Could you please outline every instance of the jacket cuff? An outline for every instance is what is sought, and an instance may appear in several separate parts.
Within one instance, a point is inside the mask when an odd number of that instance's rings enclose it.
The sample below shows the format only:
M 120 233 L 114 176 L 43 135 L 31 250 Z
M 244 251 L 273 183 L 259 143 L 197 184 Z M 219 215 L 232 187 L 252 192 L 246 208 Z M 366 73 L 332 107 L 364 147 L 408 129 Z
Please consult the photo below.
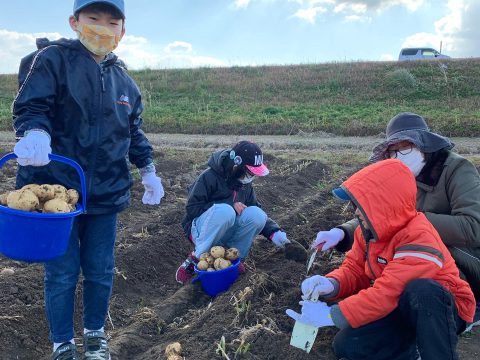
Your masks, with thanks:
M 33 131 L 40 131 L 45 133 L 50 137 L 49 129 L 45 127 L 38 123 L 36 123 L 28 126 L 24 124 L 24 125 L 19 127 L 15 132 L 16 139 L 18 140 L 23 137 L 27 135 L 28 132 Z
M 47 135 L 51 142 L 51 137 L 49 133 L 45 130 L 40 128 L 33 128 L 31 129 L 26 130 L 20 135 L 21 134 L 16 134 L 16 139 L 18 140 L 25 136 L 30 132 L 34 131 L 41 132 Z
M 143 177 L 145 175 L 149 173 L 155 173 L 156 171 L 155 166 L 152 162 L 145 166 L 146 167 L 139 168 L 140 175 Z
M 327 279 L 331 282 L 334 287 L 334 290 L 330 293 L 323 296 L 325 299 L 334 298 L 338 296 L 339 290 L 339 283 L 336 279 L 327 277 Z
M 353 244 L 353 238 L 350 237 L 350 234 L 347 227 L 341 225 L 336 227 L 336 228 L 341 229 L 344 233 L 345 234 L 343 239 L 335 246 L 335 249 L 340 252 L 344 253 L 351 249 Z
M 337 305 L 333 305 L 330 309 L 331 318 L 335 325 L 337 327 L 340 329 L 344 329 L 351 326 L 347 320 L 340 309 L 341 308 Z
M 151 164 L 154 164 L 153 159 L 153 158 L 149 156 L 140 161 L 131 159 L 130 161 L 139 169 L 146 167 Z
M 268 235 L 264 235 L 268 240 L 272 241 L 273 235 L 278 231 L 284 231 L 280 228 L 274 230 L 267 236 Z

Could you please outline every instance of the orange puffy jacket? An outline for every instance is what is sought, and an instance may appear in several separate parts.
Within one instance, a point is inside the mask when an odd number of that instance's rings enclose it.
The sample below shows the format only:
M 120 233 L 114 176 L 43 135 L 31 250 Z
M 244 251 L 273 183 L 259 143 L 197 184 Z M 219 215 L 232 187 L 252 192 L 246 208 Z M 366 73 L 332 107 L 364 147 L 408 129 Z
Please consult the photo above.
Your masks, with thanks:
M 339 292 L 336 298 L 341 300 L 338 304 L 343 314 L 351 326 L 355 328 L 385 317 L 397 307 L 400 296 L 407 284 L 414 279 L 423 278 L 433 279 L 439 283 L 453 295 L 460 318 L 471 323 L 475 310 L 475 300 L 469 285 L 459 277 L 459 272 L 449 252 L 435 229 L 422 213 L 416 211 L 416 183 L 411 171 L 398 160 L 385 160 L 366 167 L 353 175 L 341 185 L 365 217 L 373 237 L 366 242 L 359 225 L 355 231 L 353 248 L 346 254 L 345 260 L 339 268 L 326 275 L 337 280 L 339 284 Z

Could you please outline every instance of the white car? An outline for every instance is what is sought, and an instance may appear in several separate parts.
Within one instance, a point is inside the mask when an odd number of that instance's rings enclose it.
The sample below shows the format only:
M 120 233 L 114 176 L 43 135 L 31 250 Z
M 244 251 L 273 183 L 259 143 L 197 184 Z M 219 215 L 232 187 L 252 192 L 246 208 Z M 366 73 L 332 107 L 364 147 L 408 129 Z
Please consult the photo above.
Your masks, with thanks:
M 402 61 L 403 60 L 414 60 L 435 59 L 450 59 L 450 57 L 446 55 L 442 54 L 436 50 L 431 48 L 405 48 L 400 51 L 398 60 Z

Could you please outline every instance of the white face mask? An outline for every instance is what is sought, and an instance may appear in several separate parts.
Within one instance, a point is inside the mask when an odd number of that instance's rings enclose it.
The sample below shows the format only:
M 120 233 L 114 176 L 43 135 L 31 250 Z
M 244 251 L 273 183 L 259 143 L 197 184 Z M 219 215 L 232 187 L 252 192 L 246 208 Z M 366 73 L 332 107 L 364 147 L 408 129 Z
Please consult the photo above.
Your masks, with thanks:
M 397 159 L 402 161 L 412 172 L 415 177 L 419 175 L 425 164 L 424 154 L 418 149 L 413 147 L 412 151 L 405 155 L 401 154 L 402 153 L 397 153 Z
M 254 175 L 249 175 L 248 173 L 242 178 L 238 180 L 243 184 L 247 184 L 252 182 L 255 177 Z

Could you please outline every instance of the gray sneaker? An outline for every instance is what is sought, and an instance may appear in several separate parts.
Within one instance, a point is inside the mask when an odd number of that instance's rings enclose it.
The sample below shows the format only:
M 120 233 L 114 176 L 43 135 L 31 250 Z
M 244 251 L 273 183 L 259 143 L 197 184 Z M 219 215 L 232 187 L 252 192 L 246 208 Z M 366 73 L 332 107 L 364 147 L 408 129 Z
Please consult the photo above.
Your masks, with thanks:
M 91 331 L 86 333 L 83 337 L 84 341 L 84 360 L 111 360 L 110 354 L 107 343 L 106 337 L 104 332 L 100 331 Z
M 58 347 L 56 351 L 52 353 L 51 359 L 54 360 L 80 360 L 80 356 L 78 352 L 77 351 L 76 345 L 69 342 L 66 342 Z

